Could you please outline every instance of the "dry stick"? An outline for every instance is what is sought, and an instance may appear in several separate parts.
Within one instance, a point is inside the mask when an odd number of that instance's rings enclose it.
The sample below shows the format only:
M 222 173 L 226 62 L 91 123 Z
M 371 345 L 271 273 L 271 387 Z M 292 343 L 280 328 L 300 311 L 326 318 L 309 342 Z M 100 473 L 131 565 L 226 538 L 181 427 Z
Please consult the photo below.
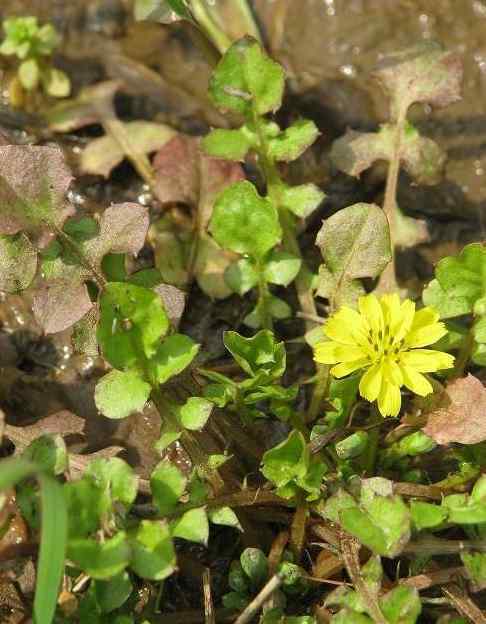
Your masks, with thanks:
M 468 595 L 462 592 L 458 586 L 452 584 L 446 587 L 442 587 L 442 591 L 448 599 L 451 605 L 462 615 L 468 618 L 475 624 L 486 624 L 486 618 L 484 614 L 477 606 Z
M 304 546 L 306 533 L 306 524 L 308 512 L 308 506 L 303 496 L 298 502 L 297 507 L 292 520 L 290 536 L 290 543 L 292 550 L 298 561 L 300 560 L 301 554 Z
M 416 588 L 419 591 L 427 589 L 435 585 L 449 583 L 454 580 L 460 578 L 467 578 L 467 572 L 465 568 L 461 566 L 458 566 L 432 572 L 425 573 L 399 580 L 399 585 L 404 585 Z
M 203 585 L 204 603 L 205 615 L 205 624 L 216 624 L 214 609 L 212 598 L 211 589 L 211 574 L 209 568 L 205 568 L 203 575 L 202 581 Z
M 341 553 L 348 573 L 356 589 L 361 595 L 366 604 L 369 612 L 376 624 L 388 624 L 381 611 L 376 598 L 369 589 L 362 576 L 359 557 L 360 545 L 355 539 L 348 535 L 343 533 L 340 538 Z
M 425 538 L 406 544 L 402 551 L 403 554 L 438 555 L 454 554 L 471 551 L 486 552 L 486 540 L 450 540 L 434 538 Z
M 283 581 L 283 577 L 276 573 L 269 580 L 258 594 L 248 605 L 245 609 L 235 621 L 234 624 L 248 624 L 258 612 L 264 604 L 281 585 Z

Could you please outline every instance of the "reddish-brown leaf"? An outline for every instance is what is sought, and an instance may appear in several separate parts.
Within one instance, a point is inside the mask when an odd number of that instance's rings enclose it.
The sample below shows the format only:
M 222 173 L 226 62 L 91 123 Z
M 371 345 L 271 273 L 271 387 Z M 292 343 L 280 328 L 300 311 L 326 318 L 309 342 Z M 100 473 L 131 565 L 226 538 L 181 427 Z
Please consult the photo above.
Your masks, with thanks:
M 474 376 L 470 374 L 465 377 L 451 382 L 441 396 L 438 406 L 429 413 L 427 425 L 422 429 L 425 433 L 435 440 L 438 444 L 445 445 L 455 442 L 463 444 L 475 444 L 486 440 L 486 390 L 482 383 Z

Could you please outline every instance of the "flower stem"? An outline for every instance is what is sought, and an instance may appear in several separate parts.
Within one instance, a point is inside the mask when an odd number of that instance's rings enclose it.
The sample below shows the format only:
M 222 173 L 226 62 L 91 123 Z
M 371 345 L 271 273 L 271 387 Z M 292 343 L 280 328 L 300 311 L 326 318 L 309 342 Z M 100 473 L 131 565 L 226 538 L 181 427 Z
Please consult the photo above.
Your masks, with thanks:
M 460 377 L 464 375 L 465 370 L 472 355 L 473 350 L 475 345 L 474 332 L 473 333 L 474 324 L 469 330 L 464 340 L 456 360 L 453 372 L 452 371 L 451 379 L 455 379 Z

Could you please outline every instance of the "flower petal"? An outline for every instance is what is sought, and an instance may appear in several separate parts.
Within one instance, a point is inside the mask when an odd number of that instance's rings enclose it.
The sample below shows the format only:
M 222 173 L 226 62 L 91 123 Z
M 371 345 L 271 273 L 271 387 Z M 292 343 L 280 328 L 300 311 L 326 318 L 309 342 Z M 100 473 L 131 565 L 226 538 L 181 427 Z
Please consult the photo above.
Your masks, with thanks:
M 340 358 L 337 354 L 337 349 L 343 346 L 338 343 L 333 341 L 324 341 L 318 343 L 314 348 L 314 360 L 319 363 L 326 364 L 334 364 L 340 361 Z
M 412 367 L 419 372 L 433 372 L 444 369 L 451 368 L 454 364 L 454 357 L 451 355 L 443 352 L 425 349 L 414 349 L 414 350 L 402 352 L 400 355 L 400 363 Z
M 415 314 L 415 303 L 409 299 L 406 299 L 401 305 L 400 312 L 401 318 L 397 326 L 391 328 L 393 340 L 393 344 L 398 344 L 408 334 L 413 322 Z
M 411 391 L 420 396 L 425 396 L 433 392 L 433 387 L 426 377 L 411 367 L 402 365 L 401 369 L 403 377 L 403 383 Z
M 376 296 L 371 294 L 359 298 L 358 302 L 358 306 L 361 314 L 375 335 L 378 335 L 379 331 L 383 329 L 383 314 L 382 309 Z
M 390 333 L 394 334 L 402 319 L 401 312 L 400 298 L 397 293 L 383 295 L 381 298 L 380 303 L 382 309 L 385 326 L 389 325 Z
M 377 363 L 372 366 L 365 372 L 360 381 L 359 388 L 360 395 L 367 400 L 371 402 L 377 399 L 381 390 L 383 375 L 381 363 Z
M 439 314 L 436 310 L 431 307 L 424 307 L 416 312 L 412 324 L 411 331 L 414 331 L 437 322 L 440 318 Z
M 366 329 L 361 316 L 357 311 L 345 306 L 328 319 L 323 328 L 324 334 L 331 339 L 348 345 L 361 344 L 362 340 L 366 338 Z
M 348 362 L 353 361 L 359 359 L 366 359 L 368 354 L 362 347 L 353 345 L 340 345 L 336 350 L 336 354 L 341 362 Z
M 436 322 L 418 328 L 409 332 L 406 338 L 406 345 L 411 348 L 421 347 L 434 344 L 447 333 L 447 330 L 445 324 L 440 322 Z
M 378 398 L 378 408 L 383 417 L 390 416 L 395 417 L 399 413 L 401 405 L 401 394 L 399 386 L 386 382 L 382 384 L 382 386 L 380 394 Z
M 330 372 L 334 377 L 339 378 L 346 376 L 355 371 L 359 369 L 364 368 L 369 364 L 369 360 L 366 358 L 361 359 L 350 362 L 345 362 L 338 364 L 332 368 Z
M 400 386 L 403 384 L 403 378 L 401 370 L 397 363 L 392 359 L 388 357 L 383 358 L 383 373 L 385 380 L 392 384 Z

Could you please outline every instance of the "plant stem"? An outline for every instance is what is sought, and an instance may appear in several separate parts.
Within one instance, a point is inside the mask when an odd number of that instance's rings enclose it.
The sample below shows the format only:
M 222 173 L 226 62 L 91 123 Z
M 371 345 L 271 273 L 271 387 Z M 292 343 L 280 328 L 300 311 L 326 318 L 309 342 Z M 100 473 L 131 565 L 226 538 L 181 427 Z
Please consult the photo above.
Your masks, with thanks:
M 475 345 L 474 332 L 473 333 L 474 324 L 469 330 L 464 340 L 458 355 L 456 359 L 454 369 L 451 376 L 451 379 L 455 379 L 461 377 L 464 373 L 468 363 L 472 355 L 473 350 Z
M 190 6 L 192 14 L 196 22 L 206 35 L 213 43 L 222 56 L 230 46 L 232 42 L 226 33 L 222 30 L 209 12 L 203 0 L 191 0 Z
M 406 118 L 406 109 L 399 114 L 395 128 L 395 141 L 392 159 L 390 160 L 388 169 L 387 176 L 383 209 L 388 220 L 390 235 L 392 259 L 381 275 L 377 289 L 383 293 L 398 291 L 398 285 L 396 279 L 395 253 L 394 244 L 396 237 L 396 214 L 398 209 L 396 200 L 400 163 L 400 151 Z
M 212 487 L 216 495 L 220 493 L 224 490 L 224 482 L 217 471 L 210 468 L 208 464 L 208 459 L 206 454 L 200 446 L 196 438 L 193 433 L 183 428 L 180 424 L 176 414 L 173 402 L 166 398 L 158 387 L 153 387 L 151 397 L 160 415 L 170 426 L 173 430 L 181 433 L 181 443 L 191 459 L 192 463 L 203 473 Z
M 273 331 L 273 321 L 271 312 L 269 308 L 269 304 L 270 300 L 269 296 L 270 294 L 267 281 L 265 277 L 263 265 L 259 262 L 257 267 L 258 277 L 258 289 L 259 297 L 257 307 L 260 313 L 260 320 L 263 328 Z
M 270 579 L 235 621 L 234 624 L 247 624 L 252 621 L 252 620 L 264 604 L 270 597 L 281 585 L 283 581 L 282 577 L 278 573 L 273 575 Z

